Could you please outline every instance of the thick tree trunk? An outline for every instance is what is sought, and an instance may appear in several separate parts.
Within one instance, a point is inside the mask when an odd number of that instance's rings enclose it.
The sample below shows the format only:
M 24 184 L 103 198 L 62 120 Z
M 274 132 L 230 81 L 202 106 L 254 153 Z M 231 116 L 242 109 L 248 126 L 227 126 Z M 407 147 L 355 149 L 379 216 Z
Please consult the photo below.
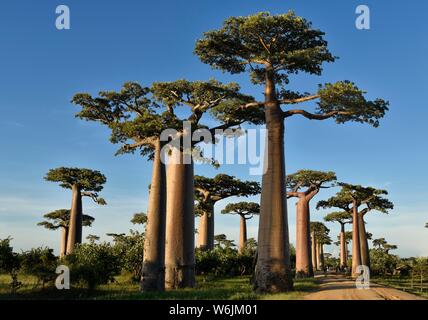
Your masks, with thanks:
M 61 235 L 60 252 L 60 258 L 63 258 L 67 253 L 67 245 L 68 231 L 68 227 L 63 226 L 62 228 L 61 226 Z
M 166 234 L 165 273 L 165 284 L 166 288 L 170 289 L 190 287 L 194 287 L 195 283 L 195 260 L 194 251 L 195 247 L 194 202 L 194 182 L 193 163 L 190 158 L 190 163 L 184 163 L 184 160 L 189 156 L 174 147 L 170 159 L 171 163 L 168 164 L 167 187 L 167 211 Z
M 369 249 L 366 231 L 364 217 L 360 212 L 358 221 L 359 225 L 359 232 L 360 244 L 361 260 L 361 264 L 367 266 L 370 270 L 370 262 Z
M 209 206 L 209 212 L 205 212 L 200 219 L 200 223 L 198 231 L 199 232 L 198 241 L 198 246 L 201 250 L 205 251 L 214 249 L 214 203 L 210 202 L 206 204 Z
M 296 278 L 305 278 L 314 276 L 312 263 L 311 258 L 311 248 L 310 225 L 310 214 L 309 201 L 304 197 L 302 197 L 298 200 L 296 208 L 297 212 L 296 225 Z
M 340 267 L 343 268 L 346 266 L 346 262 L 347 258 L 346 259 L 347 253 L 345 234 L 345 225 L 343 224 L 341 224 L 340 239 Z
M 148 215 L 148 219 L 146 225 L 144 248 L 144 256 L 141 283 L 141 287 L 142 291 L 163 291 L 165 287 L 164 285 L 165 275 L 165 241 L 166 219 L 166 174 L 164 161 L 160 142 L 158 141 L 155 148 L 155 155 L 153 163 L 151 185 L 149 194 Z
M 265 102 L 266 128 L 268 129 L 264 163 L 264 172 L 262 181 L 261 208 L 259 224 L 258 243 L 258 254 L 254 279 L 254 289 L 258 292 L 279 292 L 288 291 L 293 289 L 293 282 L 291 273 L 290 258 L 288 224 L 285 179 L 284 136 L 284 119 L 276 95 L 274 81 L 273 72 L 267 72 L 265 94 Z
M 352 277 L 358 277 L 360 273 L 357 273 L 357 267 L 361 265 L 361 260 L 360 241 L 359 228 L 358 215 L 359 217 L 357 205 L 358 204 L 354 203 L 353 210 L 353 215 L 352 213 L 353 220 L 352 227 L 353 225 L 352 234 Z
M 314 271 L 318 270 L 317 257 L 317 244 L 315 234 L 313 231 L 311 237 L 312 241 L 311 248 L 311 253 L 312 263 L 313 271 Z
M 73 185 L 72 190 L 72 202 L 70 214 L 69 230 L 68 234 L 67 245 L 67 249 L 66 251 L 68 255 L 73 251 L 76 244 L 80 244 L 82 241 L 82 197 L 80 188 L 76 185 Z
M 240 215 L 240 229 L 239 248 L 239 253 L 243 253 L 245 249 L 247 242 L 247 228 L 246 219 L 244 215 Z
M 324 271 L 325 270 L 325 266 L 324 249 L 324 245 L 322 244 L 320 244 L 320 267 L 321 271 Z
M 322 271 L 323 269 L 322 256 L 322 246 L 321 244 L 317 242 L 317 254 L 316 258 L 317 262 L 317 270 Z

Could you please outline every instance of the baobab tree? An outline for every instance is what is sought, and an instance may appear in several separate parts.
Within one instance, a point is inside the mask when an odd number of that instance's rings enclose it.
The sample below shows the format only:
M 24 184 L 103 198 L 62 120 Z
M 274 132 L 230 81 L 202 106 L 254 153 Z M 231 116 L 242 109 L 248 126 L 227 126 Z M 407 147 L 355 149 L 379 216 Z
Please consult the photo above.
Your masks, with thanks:
M 374 247 L 378 248 L 377 249 L 382 251 L 389 255 L 389 250 L 395 250 L 399 247 L 397 245 L 393 245 L 388 243 L 385 239 L 386 238 L 381 238 L 377 239 L 374 239 L 372 242 Z
M 61 187 L 63 188 L 72 190 L 72 201 L 70 213 L 69 227 L 66 252 L 68 254 L 72 252 L 76 244 L 82 243 L 83 210 L 82 207 L 82 197 L 89 197 L 96 203 L 100 205 L 107 205 L 104 199 L 100 197 L 98 193 L 103 190 L 103 186 L 106 182 L 106 177 L 101 172 L 88 169 L 59 167 L 61 168 L 52 169 L 46 174 L 45 179 L 46 181 L 59 182 Z
M 328 188 L 334 186 L 334 183 L 337 179 L 334 172 L 326 172 L 310 170 L 299 170 L 299 171 L 286 177 L 287 193 L 287 198 L 295 197 L 298 199 L 296 206 L 296 278 L 302 278 L 311 277 L 314 275 L 311 260 L 310 220 L 310 202 L 319 192 L 323 188 Z
M 49 230 L 56 230 L 61 229 L 60 255 L 61 258 L 67 254 L 67 240 L 69 231 L 70 213 L 70 209 L 60 209 L 44 214 L 43 216 L 46 220 L 38 223 L 37 225 L 42 226 Z M 88 215 L 82 214 L 82 227 L 90 227 L 95 219 Z
M 381 190 L 370 187 L 363 187 L 359 185 L 354 185 L 343 183 L 339 183 L 342 189 L 334 196 L 325 201 L 321 201 L 318 203 L 317 208 L 339 208 L 351 214 L 352 216 L 353 233 L 352 240 L 352 276 L 356 277 L 359 275 L 356 271 L 358 266 L 363 265 L 370 266 L 370 263 L 368 255 L 367 232 L 366 232 L 364 220 L 361 220 L 364 215 L 372 210 L 387 210 L 392 204 L 381 196 L 387 194 L 386 190 Z M 360 206 L 364 206 L 366 207 L 360 210 Z
M 311 255 L 312 259 L 313 270 L 323 270 L 323 261 L 322 257 L 323 253 L 323 245 L 332 241 L 328 237 L 329 229 L 321 222 L 311 222 L 310 227 L 312 243 L 312 251 Z
M 256 203 L 252 202 L 240 202 L 236 203 L 230 203 L 220 212 L 223 214 L 232 214 L 240 216 L 240 225 L 239 248 L 239 253 L 243 253 L 247 245 L 247 220 L 253 219 L 254 215 L 259 215 L 260 211 L 260 205 Z
M 262 183 L 261 210 L 258 239 L 259 249 L 254 280 L 255 290 L 263 292 L 275 292 L 292 290 L 293 284 L 290 265 L 288 221 L 286 203 L 284 149 L 284 120 L 295 115 L 300 115 L 312 120 L 322 120 L 333 118 L 338 123 L 352 121 L 371 124 L 375 128 L 388 109 L 388 103 L 380 98 L 369 102 L 364 96 L 364 92 L 353 83 L 348 81 L 320 85 L 316 94 L 303 94 L 285 89 L 290 80 L 290 75 L 301 73 L 321 75 L 323 62 L 334 62 L 335 58 L 329 51 L 322 31 L 312 28 L 311 23 L 289 11 L 287 14 L 273 15 L 262 13 L 245 17 L 229 17 L 220 29 L 203 33 L 204 37 L 196 42 L 195 53 L 201 61 L 210 65 L 214 68 L 234 74 L 249 71 L 252 82 L 258 85 L 264 85 L 265 101 L 251 104 L 247 109 L 262 108 L 265 113 L 266 127 L 268 131 L 265 155 L 265 167 Z M 281 105 L 293 105 L 309 101 L 317 101 L 317 109 L 313 112 L 303 109 L 294 109 L 282 110 Z
M 346 234 L 345 225 L 348 224 L 352 223 L 352 216 L 349 212 L 345 211 L 340 211 L 342 212 L 333 212 L 325 216 L 324 219 L 327 222 L 336 222 L 340 224 L 339 244 L 340 248 L 340 268 L 342 269 L 346 267 L 347 263 L 347 251 Z
M 100 237 L 96 235 L 90 234 L 85 238 L 89 241 L 89 242 L 93 244 L 94 242 L 95 244 L 95 242 L 100 240 Z
M 166 288 L 177 288 L 194 287 L 195 283 L 194 230 L 194 157 L 197 144 L 203 141 L 212 143 L 218 130 L 223 130 L 241 125 L 245 122 L 259 123 L 263 121 L 263 114 L 258 111 L 246 113 L 242 106 L 252 103 L 254 99 L 239 92 L 240 88 L 236 83 L 223 84 L 215 80 L 203 81 L 193 81 L 180 80 L 172 82 L 164 82 L 154 83 L 151 88 L 154 97 L 158 103 L 165 105 L 171 110 L 186 106 L 190 114 L 180 121 L 184 124 L 182 129 L 170 134 L 172 140 L 170 154 L 168 160 L 168 182 L 166 236 L 165 278 Z M 221 124 L 208 127 L 201 122 L 204 114 L 210 112 Z M 194 139 L 194 132 L 200 139 Z
M 260 187 L 259 183 L 251 181 L 242 181 L 232 176 L 224 174 L 218 174 L 213 178 L 209 178 L 201 176 L 196 176 L 194 181 L 195 185 L 196 197 L 199 201 L 199 208 L 202 214 L 198 230 L 199 234 L 199 248 L 203 250 L 210 250 L 214 249 L 214 206 L 216 202 L 233 196 L 246 197 L 259 194 L 260 192 Z

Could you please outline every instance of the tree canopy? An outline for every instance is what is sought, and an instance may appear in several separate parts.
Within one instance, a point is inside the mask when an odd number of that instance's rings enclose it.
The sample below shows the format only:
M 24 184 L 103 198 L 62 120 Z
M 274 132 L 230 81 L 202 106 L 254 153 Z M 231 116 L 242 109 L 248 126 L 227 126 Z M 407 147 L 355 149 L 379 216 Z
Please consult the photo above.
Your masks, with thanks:
M 229 72 L 233 74 L 249 71 L 253 82 L 257 84 L 264 83 L 266 74 L 270 74 L 278 85 L 288 84 L 290 75 L 302 72 L 318 75 L 322 74 L 322 65 L 326 62 L 334 62 L 335 58 L 329 51 L 322 31 L 313 28 L 310 22 L 291 11 L 285 14 L 273 15 L 265 12 L 245 17 L 231 17 L 225 21 L 222 28 L 204 33 L 204 37 L 196 42 L 195 53 L 201 60 L 214 68 Z M 358 88 L 352 81 L 341 81 L 319 85 L 317 92 L 313 94 L 303 94 L 282 89 L 278 93 L 279 103 L 284 104 L 294 104 L 312 100 L 318 100 L 315 112 L 300 109 L 283 111 L 283 117 L 289 117 L 295 115 L 301 115 L 310 119 L 322 120 L 332 118 L 338 123 L 349 121 L 367 123 L 375 127 L 379 126 L 379 121 L 388 110 L 389 103 L 381 99 L 370 101 L 364 97 L 365 92 Z M 259 102 L 256 106 L 263 106 Z
M 249 216 L 248 217 L 248 219 L 252 219 L 253 215 L 258 215 L 260 212 L 260 206 L 258 203 L 250 202 L 240 202 L 236 203 L 230 203 L 220 212 L 223 214 L 236 214 L 245 217 Z
M 352 223 L 352 216 L 350 213 L 350 212 L 345 211 L 342 211 L 338 212 L 334 212 L 327 214 L 324 218 L 325 221 L 328 222 L 337 222 L 343 225 L 345 224 Z
M 46 220 L 38 223 L 37 225 L 45 227 L 47 229 L 54 230 L 58 229 L 62 227 L 68 227 L 70 218 L 70 209 L 60 209 L 52 212 L 47 213 L 43 216 Z M 95 219 L 94 217 L 84 214 L 82 216 L 82 226 L 90 227 Z
M 100 192 L 103 188 L 103 186 L 106 182 L 106 177 L 100 172 L 95 170 L 80 168 L 71 168 L 62 167 L 50 170 L 45 177 L 45 180 L 53 182 L 60 182 L 60 186 L 67 189 L 71 189 L 74 185 L 78 186 L 82 190 L 87 191 Z
M 142 212 L 143 213 L 135 213 L 132 219 L 131 218 L 131 223 L 135 224 L 133 225 L 138 224 L 143 225 L 147 223 L 147 214 Z

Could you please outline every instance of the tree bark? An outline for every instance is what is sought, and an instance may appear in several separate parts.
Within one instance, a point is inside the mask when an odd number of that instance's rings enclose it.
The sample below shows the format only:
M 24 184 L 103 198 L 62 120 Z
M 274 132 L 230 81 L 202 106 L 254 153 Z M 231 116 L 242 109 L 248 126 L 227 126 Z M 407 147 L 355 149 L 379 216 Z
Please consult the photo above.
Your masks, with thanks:
M 320 268 L 322 272 L 323 271 L 325 270 L 325 266 L 324 249 L 324 244 L 320 244 L 320 266 L 321 264 Z
M 360 212 L 358 220 L 359 226 L 360 249 L 361 255 L 361 264 L 367 266 L 370 270 L 370 262 L 369 249 L 366 231 L 364 217 Z
M 144 248 L 144 256 L 141 283 L 141 287 L 142 291 L 163 291 L 165 287 L 164 283 L 165 277 L 165 241 L 166 219 L 166 171 L 160 140 L 155 143 L 155 153 L 153 162 L 152 177 L 149 195 L 149 199 Z
M 317 254 L 316 258 L 317 262 L 317 270 L 322 271 L 323 269 L 322 256 L 322 244 L 318 242 L 317 243 Z
M 240 229 L 239 248 L 239 253 L 243 253 L 246 247 L 247 241 L 247 227 L 245 215 L 240 215 Z
M 185 158 L 189 157 L 180 150 L 174 147 L 170 158 L 171 162 L 168 166 L 167 191 L 167 210 L 166 233 L 165 274 L 165 285 L 167 289 L 172 289 L 190 287 L 194 287 L 195 283 L 195 261 L 194 250 L 195 246 L 194 203 L 194 182 L 193 163 L 191 158 L 189 163 L 184 163 Z
M 341 225 L 340 238 L 340 267 L 342 268 L 346 267 L 346 263 L 347 257 L 346 259 L 347 252 L 345 234 L 345 224 L 342 223 Z
M 214 204 L 210 200 L 207 204 L 209 207 L 209 211 L 203 214 L 200 219 L 200 223 L 198 231 L 199 232 L 198 241 L 198 245 L 201 250 L 205 251 L 214 249 Z
M 304 197 L 300 197 L 297 203 L 296 210 L 297 217 L 296 218 L 296 277 L 301 278 L 314 277 L 313 268 L 311 258 L 311 248 L 310 225 L 310 214 L 309 201 Z
M 361 265 L 361 256 L 360 245 L 359 224 L 359 220 L 358 216 L 359 216 L 357 204 L 354 201 L 352 217 L 353 217 L 353 221 L 352 226 L 353 226 L 352 233 L 352 277 L 356 278 L 360 275 L 357 271 L 357 267 Z
M 279 292 L 288 291 L 293 289 L 293 282 L 291 272 L 286 194 L 285 179 L 284 136 L 284 121 L 281 109 L 276 96 L 274 80 L 274 74 L 272 70 L 266 71 L 265 102 L 266 127 L 268 131 L 264 163 L 264 172 L 262 180 L 261 207 L 258 238 L 259 244 L 258 254 L 254 279 L 254 289 L 258 292 Z
M 66 252 L 68 254 L 72 253 L 76 244 L 80 244 L 82 241 L 82 215 L 83 217 L 82 208 L 82 197 L 80 188 L 76 185 L 73 185 L 72 190 L 72 202 L 70 214 L 69 230 L 68 235 L 67 244 L 67 248 Z
M 317 257 L 317 243 L 316 239 L 315 232 L 312 232 L 311 239 L 312 239 L 311 252 L 312 263 L 313 271 L 318 270 Z
M 63 258 L 67 253 L 67 244 L 68 232 L 69 228 L 64 226 L 62 227 L 61 228 L 61 235 L 60 252 L 60 258 Z

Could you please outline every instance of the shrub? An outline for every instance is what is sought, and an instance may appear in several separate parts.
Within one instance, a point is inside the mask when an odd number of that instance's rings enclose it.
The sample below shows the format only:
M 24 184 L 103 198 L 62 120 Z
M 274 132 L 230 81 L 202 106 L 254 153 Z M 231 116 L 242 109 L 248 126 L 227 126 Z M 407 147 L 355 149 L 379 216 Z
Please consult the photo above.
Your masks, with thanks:
M 40 247 L 32 249 L 21 254 L 21 269 L 24 273 L 35 276 L 38 280 L 38 284 L 42 283 L 43 288 L 46 283 L 55 279 L 56 275 L 55 271 L 57 264 L 57 257 L 53 253 L 53 249 Z
M 132 273 L 132 281 L 140 281 L 142 273 L 143 260 L 144 248 L 144 234 L 137 231 L 130 230 L 130 235 L 116 235 L 114 238 L 114 252 L 118 255 L 120 259 L 121 267 L 123 270 Z
M 0 241 L 0 272 L 5 272 L 11 276 L 12 280 L 11 285 L 10 283 L 12 293 L 15 293 L 18 288 L 19 288 L 21 284 L 18 280 L 18 272 L 20 268 L 20 258 L 18 254 L 13 252 L 13 248 L 10 245 L 11 238 L 7 238 Z
M 84 284 L 88 289 L 93 290 L 99 285 L 114 282 L 114 277 L 120 273 L 120 258 L 114 251 L 112 246 L 108 243 L 102 243 L 100 244 L 92 243 L 83 244 L 77 245 L 73 252 L 65 257 L 64 260 L 65 264 L 70 268 L 70 276 L 72 284 Z

